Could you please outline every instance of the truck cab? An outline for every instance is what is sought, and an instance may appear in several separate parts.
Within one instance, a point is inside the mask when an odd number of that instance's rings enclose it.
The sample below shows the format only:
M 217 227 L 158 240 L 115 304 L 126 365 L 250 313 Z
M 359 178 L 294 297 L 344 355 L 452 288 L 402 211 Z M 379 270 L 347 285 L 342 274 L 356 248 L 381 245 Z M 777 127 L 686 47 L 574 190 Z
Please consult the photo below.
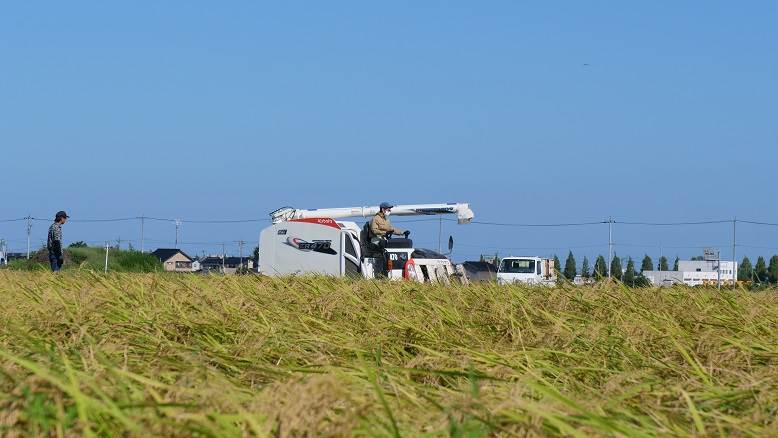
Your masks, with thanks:
M 498 284 L 503 285 L 518 283 L 534 285 L 552 285 L 556 284 L 556 272 L 553 259 L 527 256 L 520 257 L 505 257 L 500 262 L 496 276 Z

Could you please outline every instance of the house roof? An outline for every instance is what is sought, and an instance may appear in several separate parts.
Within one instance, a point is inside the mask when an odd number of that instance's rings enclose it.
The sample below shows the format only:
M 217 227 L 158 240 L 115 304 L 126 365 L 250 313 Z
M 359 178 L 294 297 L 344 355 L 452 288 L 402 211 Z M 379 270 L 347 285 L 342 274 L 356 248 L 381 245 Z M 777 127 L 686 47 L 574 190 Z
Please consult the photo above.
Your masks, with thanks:
M 171 248 L 159 248 L 151 253 L 161 261 L 164 262 L 168 260 L 177 254 L 180 253 L 190 261 L 193 259 L 185 253 L 179 249 Z

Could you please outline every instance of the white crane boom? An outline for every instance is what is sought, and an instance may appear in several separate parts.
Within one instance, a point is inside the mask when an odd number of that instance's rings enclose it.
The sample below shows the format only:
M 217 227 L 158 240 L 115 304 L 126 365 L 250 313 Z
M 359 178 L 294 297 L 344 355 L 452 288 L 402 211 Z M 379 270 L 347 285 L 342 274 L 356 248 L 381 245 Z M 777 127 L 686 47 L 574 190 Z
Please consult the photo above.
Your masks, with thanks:
M 273 224 L 296 219 L 317 218 L 328 218 L 337 219 L 353 217 L 372 217 L 381 209 L 377 206 L 367 206 L 363 207 L 328 208 L 320 209 L 297 209 L 290 207 L 284 207 L 270 213 Z M 441 214 L 457 214 L 458 224 L 469 224 L 475 216 L 467 203 L 444 203 L 442 204 L 422 204 L 400 205 L 394 206 L 391 210 L 392 216 L 436 215 Z

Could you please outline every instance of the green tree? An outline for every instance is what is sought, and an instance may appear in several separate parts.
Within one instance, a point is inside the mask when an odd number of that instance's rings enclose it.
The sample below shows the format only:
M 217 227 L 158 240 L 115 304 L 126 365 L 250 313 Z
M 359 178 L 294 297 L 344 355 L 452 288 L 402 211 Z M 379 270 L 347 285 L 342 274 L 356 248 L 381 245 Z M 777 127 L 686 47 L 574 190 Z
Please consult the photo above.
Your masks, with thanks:
M 669 271 L 668 259 L 664 256 L 662 256 L 661 258 L 660 256 L 659 266 L 659 270 L 662 271 Z M 677 260 L 676 262 L 676 269 L 677 267 Z
M 611 277 L 622 281 L 622 274 L 623 276 L 621 261 L 618 256 L 614 254 L 611 264 L 610 269 Z
M 71 248 L 83 248 L 87 247 L 87 243 L 86 243 L 83 241 L 72 242 L 68 247 Z
M 584 258 L 582 262 L 581 275 L 584 279 L 586 279 L 590 278 L 590 272 L 589 261 L 588 259 L 585 255 Z
M 576 268 L 576 263 L 572 251 L 569 251 L 569 253 L 565 263 L 564 271 L 563 273 L 564 277 L 571 281 L 574 280 L 577 273 Z
M 624 284 L 634 287 L 636 278 L 635 265 L 633 259 L 629 256 L 628 259 L 625 272 L 624 273 L 623 280 Z
M 259 246 L 255 246 L 252 253 L 252 257 L 256 265 L 259 259 Z
M 641 266 L 641 273 L 645 271 L 649 271 L 653 270 L 653 262 L 650 256 L 646 255 L 645 256 L 642 261 Z
M 678 271 L 679 269 L 679 258 L 677 255 L 674 261 L 673 271 Z
M 768 278 L 769 282 L 774 283 L 772 284 L 778 283 L 778 255 L 773 255 L 770 259 L 768 269 Z
M 554 268 L 558 273 L 562 273 L 562 269 L 560 261 L 556 254 L 555 254 L 553 258 L 554 262 Z
M 756 263 L 754 271 L 754 275 L 756 280 L 761 283 L 767 282 L 768 278 L 767 268 L 764 257 L 759 256 Z
M 745 256 L 742 261 L 738 268 L 738 272 L 737 277 L 739 281 L 748 281 L 752 280 L 753 274 L 753 267 L 751 263 L 749 257 Z
M 599 254 L 595 262 L 593 272 L 593 277 L 596 279 L 601 279 L 607 277 L 607 267 L 605 257 Z

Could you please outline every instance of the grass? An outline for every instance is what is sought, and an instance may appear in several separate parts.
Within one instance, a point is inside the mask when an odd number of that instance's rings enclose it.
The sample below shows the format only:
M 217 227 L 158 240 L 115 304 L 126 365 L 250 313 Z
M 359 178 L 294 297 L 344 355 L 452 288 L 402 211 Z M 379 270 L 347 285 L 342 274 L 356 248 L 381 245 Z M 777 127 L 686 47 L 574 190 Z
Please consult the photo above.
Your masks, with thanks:
M 591 436 L 773 436 L 778 432 L 778 295 L 773 290 L 759 293 L 678 288 L 631 290 L 617 285 L 547 288 L 480 286 L 459 287 L 299 277 L 279 279 L 251 276 L 196 276 L 161 274 L 101 274 L 83 270 L 53 274 L 0 270 L 0 435 L 291 436 Z
M 160 261 L 150 253 L 141 253 L 137 251 L 129 251 L 111 248 L 108 255 L 108 270 L 114 272 L 149 272 L 162 271 L 163 267 Z M 65 261 L 62 270 L 81 269 L 103 271 L 105 266 L 105 249 L 97 247 L 73 247 L 65 249 Z M 9 268 L 14 270 L 35 271 L 49 271 L 48 254 L 44 248 L 35 253 L 30 260 L 24 259 L 14 260 L 9 263 Z

